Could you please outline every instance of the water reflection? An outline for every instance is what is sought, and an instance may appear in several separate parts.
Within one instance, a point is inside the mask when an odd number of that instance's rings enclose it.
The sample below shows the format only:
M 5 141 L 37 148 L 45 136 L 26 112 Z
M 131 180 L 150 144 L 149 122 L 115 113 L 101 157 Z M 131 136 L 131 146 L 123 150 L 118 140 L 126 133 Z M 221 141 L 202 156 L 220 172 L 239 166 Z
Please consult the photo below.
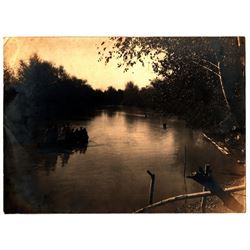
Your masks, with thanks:
M 70 122 L 74 128 L 81 127 L 86 127 L 90 138 L 87 146 L 83 148 L 56 151 L 50 150 L 41 151 L 32 149 L 29 153 L 30 160 L 25 162 L 26 166 L 33 170 L 33 177 L 36 181 L 32 183 L 32 190 L 36 190 L 37 200 L 32 195 L 31 202 L 38 207 L 38 211 L 49 212 L 130 212 L 145 206 L 148 201 L 148 193 L 150 181 L 147 173 L 149 169 L 156 177 L 154 200 L 158 200 L 183 193 L 187 190 L 189 192 L 201 191 L 201 186 L 188 179 L 185 186 L 183 174 L 184 158 L 184 148 L 187 147 L 187 173 L 196 170 L 198 166 L 202 166 L 206 163 L 210 163 L 213 168 L 215 176 L 220 176 L 222 172 L 230 171 L 234 163 L 234 159 L 223 155 L 212 145 L 202 139 L 199 132 L 186 128 L 184 123 L 173 119 L 165 119 L 167 129 L 162 129 L 163 118 L 149 116 L 145 117 L 144 113 L 137 110 L 112 110 L 99 110 L 94 117 L 80 121 Z M 170 211 L 163 207 L 159 212 Z
M 117 113 L 115 109 L 113 108 L 109 108 L 111 109 L 103 110 L 103 114 L 107 114 L 107 116 L 111 118 L 115 116 Z
M 63 167 L 67 165 L 70 158 L 70 155 L 77 154 L 77 153 L 81 154 L 85 154 L 87 150 L 88 146 L 88 144 L 86 144 L 86 145 L 80 148 L 75 149 L 70 152 L 68 152 L 60 153 L 59 156 L 61 163 L 61 167 Z
M 33 154 L 33 160 L 35 164 L 35 166 L 40 169 L 38 170 L 43 170 L 45 171 L 47 176 L 52 172 L 56 170 L 57 167 L 63 167 L 67 166 L 71 156 L 75 154 L 85 154 L 87 150 L 88 146 L 88 144 L 85 145 L 74 149 L 67 149 L 62 150 L 62 149 L 58 150 L 57 148 L 40 150 L 36 150 Z

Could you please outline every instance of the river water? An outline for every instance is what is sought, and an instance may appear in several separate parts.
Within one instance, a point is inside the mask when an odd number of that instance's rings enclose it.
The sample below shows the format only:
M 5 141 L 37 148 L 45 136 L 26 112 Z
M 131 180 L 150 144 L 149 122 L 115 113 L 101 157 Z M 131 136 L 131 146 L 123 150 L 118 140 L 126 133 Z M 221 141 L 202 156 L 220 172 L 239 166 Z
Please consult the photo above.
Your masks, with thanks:
M 186 158 L 187 174 L 208 163 L 212 166 L 214 176 L 222 183 L 226 179 L 230 178 L 230 173 L 234 172 L 236 159 L 222 153 L 213 145 L 204 139 L 200 131 L 195 131 L 186 127 L 184 122 L 171 118 L 167 119 L 152 115 L 145 116 L 144 112 L 134 109 L 105 109 L 96 111 L 94 115 L 81 121 L 67 121 L 74 127 L 86 126 L 90 139 L 87 148 L 70 152 L 39 152 L 33 149 L 28 150 L 21 147 L 15 154 L 15 165 L 21 165 L 18 170 L 22 173 L 18 180 L 19 185 L 17 202 L 26 210 L 32 212 L 57 212 L 61 213 L 68 212 L 79 213 L 118 212 L 123 213 L 132 212 L 148 204 L 150 177 L 147 173 L 147 169 L 156 175 L 154 197 L 154 201 L 189 192 L 201 191 L 202 187 L 189 178 L 184 181 L 183 173 L 184 169 L 184 149 L 186 145 Z M 175 212 L 180 203 L 170 205 L 156 209 L 155 212 Z M 161 128 L 164 121 L 167 125 L 167 129 Z

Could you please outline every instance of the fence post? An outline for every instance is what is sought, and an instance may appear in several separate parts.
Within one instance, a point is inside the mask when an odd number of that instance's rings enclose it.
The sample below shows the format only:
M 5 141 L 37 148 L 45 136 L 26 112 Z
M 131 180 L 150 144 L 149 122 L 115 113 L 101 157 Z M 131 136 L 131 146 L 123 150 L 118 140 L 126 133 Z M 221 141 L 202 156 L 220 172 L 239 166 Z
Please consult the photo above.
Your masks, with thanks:
M 186 169 L 187 163 L 186 165 L 187 159 L 187 152 L 186 145 L 185 143 L 184 152 L 184 170 L 183 174 L 184 180 L 184 184 L 185 194 L 187 194 L 187 190 L 186 175 Z M 185 199 L 185 210 L 187 213 L 187 199 Z
M 206 211 L 206 209 L 207 197 L 202 197 L 201 201 L 201 205 L 202 213 L 205 213 Z M 211 172 L 210 166 L 209 164 L 205 164 L 204 171 L 205 176 L 208 176 Z M 204 187 L 206 186 L 203 186 L 203 190 L 202 191 L 204 192 L 208 190 Z
M 150 189 L 149 198 L 149 204 L 152 204 L 153 202 L 154 189 L 155 181 L 155 175 L 148 170 L 147 169 L 147 173 L 150 175 L 151 179 Z

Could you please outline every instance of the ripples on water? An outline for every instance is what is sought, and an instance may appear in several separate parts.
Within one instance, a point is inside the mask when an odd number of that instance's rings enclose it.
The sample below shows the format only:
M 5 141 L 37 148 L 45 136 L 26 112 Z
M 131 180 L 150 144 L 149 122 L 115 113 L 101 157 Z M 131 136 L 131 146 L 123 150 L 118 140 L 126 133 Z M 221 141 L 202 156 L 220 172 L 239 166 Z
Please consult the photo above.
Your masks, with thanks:
M 183 122 L 172 119 L 164 119 L 157 117 L 147 116 L 139 111 L 132 111 L 128 112 L 121 110 L 117 111 L 101 110 L 95 116 L 83 121 L 70 122 L 73 127 L 86 127 L 91 138 L 87 148 L 63 152 L 38 152 L 33 149 L 29 150 L 21 148 L 15 152 L 17 166 L 20 161 L 26 170 L 22 172 L 23 177 L 20 181 L 20 197 L 31 207 L 31 211 L 40 212 L 131 212 L 148 204 L 148 197 L 150 178 L 146 171 L 149 170 L 156 175 L 155 193 L 154 197 L 155 201 L 172 196 L 181 194 L 185 191 L 183 174 L 184 158 L 184 147 L 187 146 L 187 174 L 208 162 L 212 165 L 215 176 L 222 179 L 223 173 L 232 168 L 235 160 L 221 153 L 212 145 L 203 139 L 200 132 L 186 128 Z M 186 182 L 188 192 L 201 191 L 201 187 L 189 178 Z M 158 208 L 156 212 L 173 212 L 177 209 L 174 204 L 168 207 Z M 162 122 L 167 122 L 167 130 L 162 129 Z

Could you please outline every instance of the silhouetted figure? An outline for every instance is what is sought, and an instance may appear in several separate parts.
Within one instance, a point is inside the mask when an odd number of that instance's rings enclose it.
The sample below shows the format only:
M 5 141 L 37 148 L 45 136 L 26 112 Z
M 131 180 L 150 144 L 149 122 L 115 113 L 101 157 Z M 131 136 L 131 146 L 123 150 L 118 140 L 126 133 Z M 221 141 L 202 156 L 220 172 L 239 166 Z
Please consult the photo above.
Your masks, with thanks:
M 163 129 L 166 129 L 167 128 L 166 123 L 163 123 Z
M 77 130 L 76 128 L 73 135 L 74 139 L 74 143 L 77 144 L 80 142 L 80 131 L 77 127 Z
M 74 138 L 75 133 L 75 129 L 70 129 L 69 138 L 69 142 L 68 140 L 69 144 L 73 144 L 74 142 L 75 136 Z
M 84 130 L 83 128 L 85 138 L 88 140 L 89 137 L 87 131 L 85 127 Z
M 87 143 L 89 138 L 86 128 L 81 128 L 81 138 L 85 144 L 86 143 Z
M 81 127 L 79 128 L 71 129 L 69 125 L 62 126 L 64 127 L 60 129 L 55 125 L 55 126 L 50 125 L 46 133 L 46 139 L 45 144 L 51 146 L 60 146 L 72 148 L 82 146 L 87 144 L 88 142 L 89 137 L 86 128 Z M 59 137 L 60 134 L 60 139 Z

